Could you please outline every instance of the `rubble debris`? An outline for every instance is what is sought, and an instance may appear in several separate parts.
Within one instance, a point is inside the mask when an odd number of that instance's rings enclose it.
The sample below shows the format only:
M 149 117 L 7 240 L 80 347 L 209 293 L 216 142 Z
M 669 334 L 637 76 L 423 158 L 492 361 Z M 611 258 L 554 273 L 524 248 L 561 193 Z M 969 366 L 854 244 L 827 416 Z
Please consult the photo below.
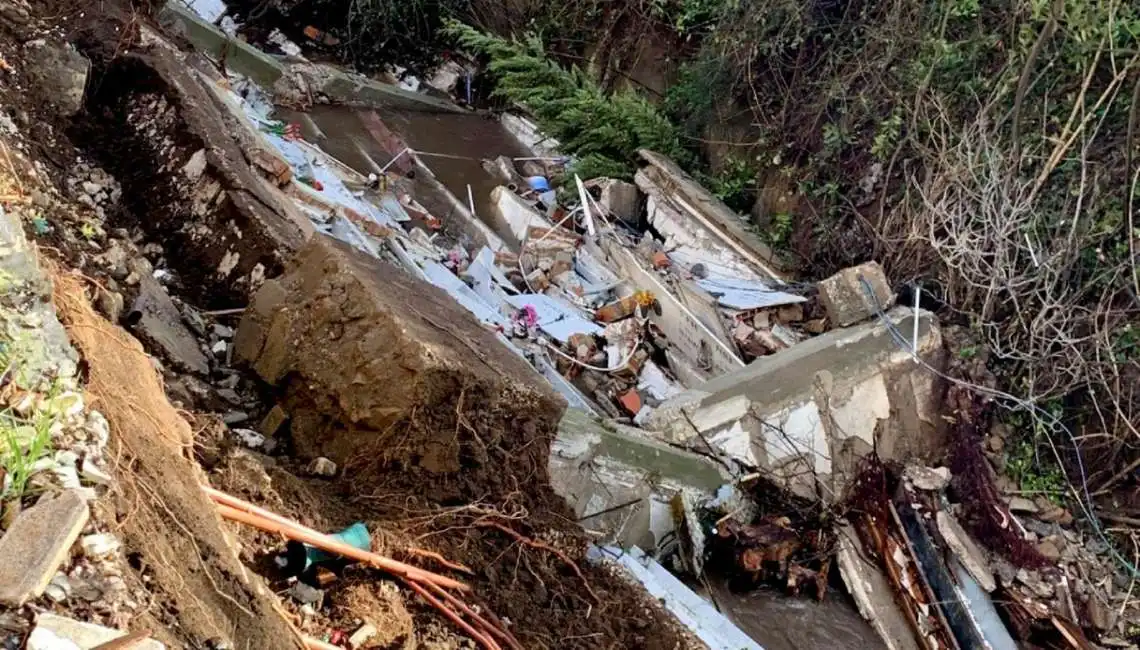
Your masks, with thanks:
M 126 321 L 142 340 L 162 352 L 166 359 L 180 369 L 204 375 L 209 372 L 209 363 L 199 347 L 197 338 L 184 326 L 182 315 L 165 289 L 148 274 L 140 278 L 138 295 L 126 316 Z
M 858 266 L 847 268 L 824 280 L 819 285 L 820 299 L 830 321 L 840 327 L 850 326 L 873 317 L 876 313 L 876 302 L 879 309 L 886 311 L 894 302 L 894 296 L 881 265 L 877 262 L 869 262 Z M 864 282 L 870 285 L 874 298 L 869 297 Z
M 107 556 L 112 555 L 118 551 L 121 545 L 118 539 L 109 533 L 98 533 L 83 537 L 80 543 L 82 549 L 85 555 L 91 559 L 99 559 Z
M 66 649 L 89 650 L 105 647 L 111 647 L 110 643 L 119 640 L 125 640 L 129 637 L 137 639 L 130 647 L 134 650 L 165 650 L 165 645 L 158 641 L 150 638 L 140 638 L 141 634 L 137 635 L 44 612 L 36 618 L 36 626 L 28 640 L 28 650 L 62 650 Z
M 996 589 L 997 585 L 987 557 L 981 549 L 961 526 L 954 517 L 940 509 L 936 516 L 936 523 L 938 531 L 943 541 L 964 568 L 985 592 L 991 593 Z
M 29 600 L 41 595 L 67 557 L 71 547 L 88 521 L 89 513 L 87 501 L 74 490 L 65 490 L 56 496 L 43 498 L 35 505 L 21 512 L 0 540 L 0 557 L 6 558 L 0 565 L 0 603 L 14 607 L 20 607 Z
M 943 490 L 949 485 L 951 478 L 950 469 L 945 467 L 931 468 L 919 465 L 909 465 L 904 472 L 904 476 L 915 488 L 926 491 L 939 492 Z
M 292 587 L 289 592 L 291 597 L 301 604 L 312 605 L 319 609 L 324 597 L 324 591 L 310 586 L 302 582 L 298 581 Z
M 378 634 L 377 628 L 369 623 L 365 623 L 358 628 L 348 639 L 349 647 L 355 649 L 363 648 L 367 642 Z
M 280 404 L 275 404 L 265 416 L 262 420 L 258 428 L 261 434 L 267 438 L 273 438 L 281 428 L 289 420 L 289 415 Z
M 599 188 L 601 194 L 597 202 L 609 216 L 618 218 L 630 225 L 636 227 L 641 216 L 641 194 L 637 192 L 637 186 L 630 182 L 609 178 L 601 178 L 586 182 L 586 188 Z
M 337 471 L 337 467 L 336 463 L 329 459 L 324 457 L 317 457 L 307 466 L 306 470 L 309 474 L 314 476 L 329 477 L 335 476 Z

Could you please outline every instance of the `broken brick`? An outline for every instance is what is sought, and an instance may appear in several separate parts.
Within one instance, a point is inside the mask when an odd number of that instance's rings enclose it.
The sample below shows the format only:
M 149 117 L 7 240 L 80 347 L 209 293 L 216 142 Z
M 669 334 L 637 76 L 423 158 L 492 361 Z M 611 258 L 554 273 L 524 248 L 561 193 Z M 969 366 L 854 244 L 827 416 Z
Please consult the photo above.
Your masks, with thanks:
M 636 389 L 631 389 L 618 396 L 618 400 L 625 410 L 632 415 L 636 415 L 641 410 L 642 404 L 642 400 L 640 395 Z

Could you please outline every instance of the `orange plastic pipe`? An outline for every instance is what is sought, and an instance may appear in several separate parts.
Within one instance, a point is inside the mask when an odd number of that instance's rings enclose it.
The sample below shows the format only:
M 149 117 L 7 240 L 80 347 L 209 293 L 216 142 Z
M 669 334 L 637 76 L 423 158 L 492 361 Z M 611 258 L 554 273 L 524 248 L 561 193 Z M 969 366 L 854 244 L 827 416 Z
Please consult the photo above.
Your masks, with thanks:
M 469 591 L 469 587 L 462 582 L 367 551 L 359 549 L 316 531 L 281 518 L 270 518 L 223 504 L 218 504 L 218 510 L 223 518 L 257 528 L 266 532 L 280 534 L 288 538 L 355 560 L 366 563 L 392 574 L 411 581 L 428 582 L 444 588 L 450 588 L 462 591 Z

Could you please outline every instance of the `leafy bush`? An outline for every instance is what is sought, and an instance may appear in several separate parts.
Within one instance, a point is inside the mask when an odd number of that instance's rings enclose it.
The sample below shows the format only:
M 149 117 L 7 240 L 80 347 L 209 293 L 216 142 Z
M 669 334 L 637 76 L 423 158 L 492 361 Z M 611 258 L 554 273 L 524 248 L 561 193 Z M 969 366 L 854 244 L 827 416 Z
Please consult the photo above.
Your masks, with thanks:
M 541 40 L 533 36 L 522 40 L 502 38 L 485 34 L 467 25 L 451 22 L 446 29 L 447 35 L 456 39 L 460 45 L 489 59 L 488 71 L 495 81 L 494 95 L 526 109 L 536 120 L 544 133 L 561 142 L 563 152 L 576 158 L 575 171 L 583 177 L 607 176 L 630 179 L 636 168 L 638 148 L 648 148 L 673 158 L 683 167 L 691 168 L 695 161 L 692 153 L 682 146 L 678 129 L 663 113 L 641 96 L 629 91 L 607 95 L 588 74 L 576 67 L 564 68 L 546 56 Z

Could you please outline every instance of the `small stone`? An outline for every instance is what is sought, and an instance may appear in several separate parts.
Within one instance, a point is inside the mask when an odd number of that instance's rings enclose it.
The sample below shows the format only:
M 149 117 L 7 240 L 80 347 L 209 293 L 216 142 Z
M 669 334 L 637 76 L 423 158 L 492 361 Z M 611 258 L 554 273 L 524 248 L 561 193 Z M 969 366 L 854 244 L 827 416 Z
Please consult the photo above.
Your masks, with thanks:
M 1001 437 L 995 436 L 990 436 L 987 440 L 987 446 L 989 450 L 995 453 L 1001 453 L 1004 448 L 1004 441 Z
M 1042 521 L 1051 523 L 1055 523 L 1062 526 L 1067 526 L 1071 524 L 1073 520 L 1072 514 L 1065 508 L 1052 503 L 1046 500 L 1043 505 L 1041 501 L 1037 501 L 1040 508 L 1037 518 Z
M 152 275 L 154 270 L 152 264 L 145 257 L 137 256 L 128 260 L 127 267 L 132 275 L 136 275 L 140 278 L 145 277 L 153 277 Z
M 121 546 L 119 540 L 109 533 L 99 533 L 86 536 L 80 541 L 81 548 L 86 556 L 92 559 L 99 559 L 113 554 L 117 552 Z
M 0 603 L 14 607 L 20 607 L 29 600 L 41 595 L 67 557 L 70 550 L 89 518 L 87 502 L 76 492 L 69 490 L 53 498 L 42 499 L 34 506 L 20 513 L 0 541 L 0 578 Z
M 355 650 L 360 648 L 378 633 L 377 628 L 371 624 L 365 623 L 352 634 L 349 639 L 349 646 Z
M 940 491 L 944 489 L 948 486 L 951 479 L 951 474 L 949 469 L 945 467 L 933 468 L 916 465 L 912 465 L 905 469 L 904 475 L 917 489 L 928 491 Z
M 91 181 L 84 181 L 82 185 L 84 192 L 89 195 L 94 196 L 98 194 L 103 191 L 103 187 L 99 184 Z
M 1087 617 L 1091 626 L 1100 631 L 1108 630 L 1111 626 L 1110 617 L 1105 605 L 1100 601 L 1096 594 L 1092 594 L 1088 599 L 1086 606 Z
M 236 428 L 232 430 L 235 436 L 242 445 L 252 449 L 257 449 L 263 447 L 266 438 L 259 433 L 250 429 Z
M 1054 564 L 1060 560 L 1061 556 L 1061 551 L 1053 539 L 1045 539 L 1037 545 L 1037 551 L 1044 557 Z
M 263 419 L 259 427 L 261 433 L 267 437 L 271 437 L 275 436 L 282 426 L 289 418 L 288 413 L 278 403 L 269 411 Z
M 91 437 L 98 446 L 103 447 L 108 444 L 110 435 L 109 429 L 109 425 L 105 417 L 97 411 L 90 411 L 87 415 L 86 428 Z
M 298 581 L 292 587 L 289 592 L 291 597 L 300 603 L 307 605 L 313 605 L 319 607 L 319 604 L 322 600 L 324 595 L 323 591 L 310 586 L 302 582 Z
M 324 457 L 317 457 L 307 467 L 307 471 L 310 475 L 317 476 L 330 477 L 335 476 L 337 469 L 336 463 L 329 459 Z
M 211 345 L 211 351 L 216 355 L 224 355 L 229 345 L 224 340 L 220 340 Z
M 118 323 L 121 317 L 125 306 L 125 302 L 122 294 L 114 291 L 100 290 L 97 300 L 97 306 L 99 310 L 107 319 L 113 323 Z
M 82 486 L 77 469 L 74 465 L 65 465 L 57 464 L 51 470 L 60 486 L 64 489 L 70 491 L 76 490 Z
M 1032 500 L 1019 496 L 1013 496 L 1008 499 L 1007 503 L 1011 512 L 1018 513 L 1024 513 L 1035 514 L 1040 511 L 1039 507 Z
M 241 405 L 243 400 L 236 391 L 230 388 L 219 388 L 214 392 L 220 397 L 230 404 L 236 406 Z
M 44 590 L 44 596 L 57 603 L 61 603 L 67 600 L 72 591 L 69 579 L 66 574 L 61 573 L 57 573 L 52 579 Z
M 1055 590 L 1053 585 L 1042 578 L 1039 572 L 1020 569 L 1017 573 L 1017 580 L 1029 588 L 1036 595 L 1041 598 L 1051 598 L 1054 594 Z
M 822 334 L 825 330 L 826 332 L 827 322 L 826 318 L 820 318 L 814 319 L 805 322 L 803 326 L 804 330 L 809 333 L 815 335 Z
M 220 324 L 216 323 L 211 326 L 214 334 L 220 338 L 231 339 L 235 336 L 235 331 L 233 328 Z
M 113 481 L 113 477 L 108 473 L 97 465 L 91 458 L 85 458 L 81 467 L 81 474 L 82 478 L 93 484 L 100 485 L 110 485 Z
M 228 425 L 233 425 L 242 423 L 248 421 L 250 418 L 249 414 L 241 411 L 231 411 L 224 414 L 222 417 L 223 422 Z

